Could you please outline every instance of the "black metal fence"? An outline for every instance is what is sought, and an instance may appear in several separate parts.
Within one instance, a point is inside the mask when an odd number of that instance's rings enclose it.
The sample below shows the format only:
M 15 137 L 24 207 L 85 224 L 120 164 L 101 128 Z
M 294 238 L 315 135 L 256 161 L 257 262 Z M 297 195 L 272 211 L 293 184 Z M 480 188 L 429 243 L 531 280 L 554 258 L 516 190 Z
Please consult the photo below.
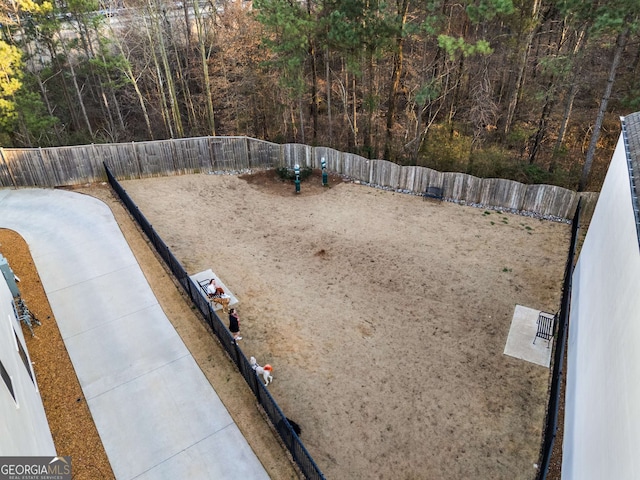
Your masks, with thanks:
M 558 418 L 564 371 L 564 361 L 569 321 L 573 271 L 575 264 L 575 259 L 582 208 L 582 201 L 579 201 L 572 222 L 572 230 L 569 250 L 564 274 L 562 298 L 558 318 L 558 327 L 553 355 L 553 370 L 551 378 L 550 393 L 543 439 L 537 480 L 546 480 L 554 448 L 558 425 Z
M 235 342 L 232 335 L 217 315 L 210 304 L 200 292 L 200 287 L 189 276 L 186 271 L 148 221 L 111 172 L 106 164 L 104 165 L 109 183 L 134 218 L 138 223 L 168 267 L 203 316 L 208 325 L 219 340 L 236 365 L 277 431 L 298 466 L 307 479 L 324 479 L 324 476 L 289 423 L 286 417 L 268 390 L 256 374 L 245 355 Z

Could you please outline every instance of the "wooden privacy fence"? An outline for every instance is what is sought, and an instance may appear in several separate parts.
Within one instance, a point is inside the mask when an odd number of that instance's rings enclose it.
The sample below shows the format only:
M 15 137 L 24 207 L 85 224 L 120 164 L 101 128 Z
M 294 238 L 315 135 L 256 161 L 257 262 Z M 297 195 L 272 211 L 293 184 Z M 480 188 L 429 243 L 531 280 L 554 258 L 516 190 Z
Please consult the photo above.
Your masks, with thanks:
M 341 152 L 330 148 L 295 144 L 280 145 L 247 137 L 199 137 L 134 143 L 104 144 L 28 149 L 0 149 L 0 187 L 55 187 L 107 181 L 103 161 L 119 180 L 162 176 L 228 171 L 235 172 L 297 165 L 320 169 L 322 158 L 326 160 L 328 170 L 368 184 L 420 195 L 429 187 L 441 188 L 445 199 L 460 203 L 472 204 L 563 219 L 570 219 L 581 197 L 586 211 L 592 210 L 597 199 L 597 193 L 580 193 L 552 185 L 527 185 L 506 179 L 482 179 L 461 173 L 441 172 L 418 166 L 401 166 L 385 160 L 369 160 L 355 154 Z

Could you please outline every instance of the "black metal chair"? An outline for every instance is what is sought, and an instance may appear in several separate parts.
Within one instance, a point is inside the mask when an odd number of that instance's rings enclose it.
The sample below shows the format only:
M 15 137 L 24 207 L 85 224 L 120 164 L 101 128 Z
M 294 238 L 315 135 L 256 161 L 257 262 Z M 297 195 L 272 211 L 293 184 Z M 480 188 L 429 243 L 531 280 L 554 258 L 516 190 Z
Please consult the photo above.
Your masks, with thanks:
M 432 199 L 440 201 L 442 201 L 443 197 L 443 189 L 438 187 L 430 186 L 431 187 L 427 187 L 425 191 L 422 196 L 423 196 L 423 200 Z
M 535 344 L 537 338 L 541 338 L 548 341 L 550 347 L 550 342 L 554 335 L 556 319 L 556 315 L 544 312 L 540 312 L 537 321 L 537 329 L 536 334 L 534 338 L 533 344 Z
M 206 298 L 209 298 L 213 296 L 209 293 L 208 288 L 209 282 L 210 284 L 210 279 L 199 280 L 198 283 L 202 292 Z

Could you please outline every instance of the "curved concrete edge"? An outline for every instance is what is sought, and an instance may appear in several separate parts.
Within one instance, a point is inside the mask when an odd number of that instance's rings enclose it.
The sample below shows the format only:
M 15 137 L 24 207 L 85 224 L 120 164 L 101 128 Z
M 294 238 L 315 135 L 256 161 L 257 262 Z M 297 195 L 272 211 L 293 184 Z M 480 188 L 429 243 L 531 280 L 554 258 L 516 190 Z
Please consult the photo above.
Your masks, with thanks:
M 120 479 L 166 479 L 184 478 L 269 479 L 264 468 L 162 310 L 107 205 L 92 197 L 68 191 L 48 189 L 0 189 L 0 227 L 17 231 L 27 242 L 115 475 Z

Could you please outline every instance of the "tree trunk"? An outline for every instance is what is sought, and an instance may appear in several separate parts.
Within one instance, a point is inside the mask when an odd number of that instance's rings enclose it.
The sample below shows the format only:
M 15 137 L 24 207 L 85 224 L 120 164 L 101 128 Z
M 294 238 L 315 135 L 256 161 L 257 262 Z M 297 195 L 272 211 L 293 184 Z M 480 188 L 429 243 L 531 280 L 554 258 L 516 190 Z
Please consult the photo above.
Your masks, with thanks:
M 564 111 L 555 146 L 553 151 L 557 152 L 561 149 L 564 139 L 572 111 L 573 103 L 578 92 L 579 88 L 578 82 L 574 79 L 572 83 L 571 87 L 568 93 Z
M 46 80 L 43 82 L 41 75 L 42 71 L 46 68 L 43 60 L 40 41 L 36 47 L 36 52 L 32 52 L 27 42 L 24 47 L 30 57 L 34 58 L 37 56 L 39 60 L 40 68 L 33 68 L 30 73 L 33 75 L 37 82 L 43 102 L 44 101 L 48 114 L 52 119 L 56 118 L 51 104 L 45 84 Z M 57 125 L 54 127 L 54 131 L 59 145 L 63 144 Z M 51 39 L 46 39 L 45 42 L 47 42 Z M 22 32 L 24 36 L 24 29 Z
M 554 78 L 552 76 L 547 87 L 547 92 L 545 96 L 545 101 L 539 121 L 538 127 L 534 139 L 533 145 L 530 151 L 529 162 L 530 165 L 534 164 L 539 149 L 546 133 L 548 119 L 552 109 L 553 99 L 555 98 L 554 91 Z
M 112 135 L 116 130 L 113 116 L 102 79 L 99 72 L 91 60 L 97 58 L 92 39 L 91 30 L 89 27 L 87 17 L 83 14 L 78 22 L 81 44 L 83 48 L 87 61 L 89 73 L 89 77 L 93 81 L 88 83 L 88 89 L 92 96 L 100 106 L 103 116 L 108 118 L 109 124 L 109 131 Z M 94 24 L 94 29 L 97 39 L 99 36 L 99 31 Z M 103 56 L 103 62 L 106 70 L 106 64 Z
M 605 90 L 601 101 L 596 120 L 587 152 L 578 188 L 578 191 L 584 191 L 587 182 L 594 158 L 597 144 L 606 112 L 608 102 L 610 98 L 618 67 L 631 29 L 627 27 L 618 34 L 614 55 L 610 68 Z
M 374 101 L 375 96 L 374 93 L 374 64 L 372 52 L 367 52 L 368 59 L 367 60 L 367 92 L 363 103 L 366 110 L 366 121 L 364 129 L 363 144 L 366 154 L 366 158 L 373 158 L 373 123 Z
M 441 99 L 435 109 L 433 101 L 426 102 L 424 106 L 421 109 L 419 116 L 420 120 L 418 124 L 418 139 L 414 153 L 414 156 L 417 164 L 418 156 L 428 137 L 429 128 L 433 125 L 444 103 Z M 425 115 L 427 120 L 422 128 L 422 116 Z
M 357 101 L 356 78 L 355 73 L 352 77 L 352 106 L 353 112 L 352 111 L 353 122 L 354 147 L 358 147 L 358 137 L 357 114 Z
M 165 44 L 164 35 L 159 23 L 160 15 L 155 15 L 153 19 L 154 23 L 156 38 L 159 50 L 160 59 L 162 66 L 166 83 L 171 116 L 177 137 L 180 138 L 184 136 L 184 132 L 183 128 L 181 115 L 173 77 L 173 73 L 171 69 Z
M 547 132 L 548 121 L 555 102 L 557 90 L 557 83 L 563 78 L 562 74 L 550 73 L 549 81 L 545 90 L 544 103 L 540 117 L 532 148 L 531 147 L 529 158 L 529 164 L 533 165 Z M 551 28 L 548 32 L 548 42 L 546 51 L 551 51 L 551 47 L 552 43 L 556 46 L 553 55 L 559 55 L 566 37 L 567 28 L 558 29 L 558 37 L 552 42 Z M 574 58 L 579 48 L 582 35 L 580 35 L 572 52 Z M 549 172 L 554 172 L 556 165 L 554 157 L 549 165 Z M 541 63 L 536 55 L 536 63 Z
M 446 86 L 440 93 L 437 98 L 432 98 L 432 93 L 426 94 L 423 104 L 419 106 L 416 122 L 415 137 L 412 141 L 415 143 L 412 153 L 415 164 L 418 165 L 419 154 L 427 138 L 428 132 L 431 126 L 435 121 L 444 103 L 443 98 L 447 91 Z M 437 49 L 433 60 L 431 63 L 432 67 L 430 68 L 431 72 L 430 89 L 440 84 L 439 73 L 440 58 L 444 53 L 441 49 Z M 423 118 L 427 119 L 423 129 Z M 436 100 L 438 101 L 437 106 L 434 105 Z
M 317 139 L 318 123 L 318 106 L 319 100 L 317 83 L 318 83 L 317 61 L 314 40 L 310 35 L 308 41 L 309 49 L 308 53 L 311 63 L 311 99 L 310 112 L 312 120 L 312 141 L 315 145 Z M 312 0 L 307 0 L 307 13 L 310 19 L 311 18 L 312 10 Z
M 326 84 L 327 106 L 328 125 L 329 139 L 328 143 L 332 148 L 333 144 L 333 130 L 332 119 L 331 96 L 331 86 L 330 65 L 330 61 L 329 50 L 327 46 L 325 49 L 325 70 Z
M 125 54 L 124 49 L 120 41 L 119 37 L 115 35 L 113 29 L 111 31 L 114 42 L 117 47 L 120 54 L 124 60 L 125 63 L 122 69 L 123 74 L 127 77 L 133 86 L 142 112 L 149 137 L 149 139 L 154 140 L 153 131 L 143 95 L 141 91 L 136 77 L 132 69 L 129 61 Z
M 503 129 L 503 133 L 505 136 L 510 132 L 521 93 L 524 83 L 524 76 L 529 54 L 539 20 L 540 12 L 541 0 L 534 0 L 531 15 L 531 24 L 525 37 L 524 45 L 520 45 L 520 58 L 517 64 L 517 72 L 516 77 L 509 101 Z
M 568 92 L 565 106 L 554 149 L 554 153 L 560 150 L 564 141 L 565 136 L 572 110 L 574 101 L 579 89 L 579 83 L 577 80 L 582 70 L 582 67 L 577 67 L 574 71 L 571 80 L 569 92 Z M 582 49 L 586 42 L 587 37 L 585 28 L 582 28 L 578 35 L 577 41 L 573 49 L 573 58 L 575 59 Z
M 311 62 L 311 101 L 310 110 L 312 121 L 312 141 L 315 145 L 317 139 L 318 125 L 318 105 L 319 101 L 318 88 L 318 82 L 317 59 L 313 40 L 309 37 L 309 55 Z
M 393 66 L 389 92 L 386 125 L 386 135 L 383 159 L 392 160 L 393 129 L 395 120 L 397 97 L 403 70 L 404 27 L 406 23 L 409 4 L 409 0 L 401 0 L 397 2 L 397 12 L 400 19 L 399 29 L 395 39 L 396 47 L 396 51 L 393 60 Z
M 298 102 L 298 107 L 300 122 L 301 139 L 301 143 L 304 144 L 306 143 L 305 131 L 304 122 L 304 112 L 302 98 L 301 96 Z
M 34 146 L 28 129 L 25 121 L 24 116 L 21 112 L 18 112 L 18 124 L 19 128 L 18 129 L 20 133 L 23 138 L 21 141 L 22 145 L 23 145 L 29 148 L 33 148 Z M 14 132 L 14 135 L 18 136 L 17 133 Z
M 71 122 L 76 131 L 81 129 L 80 121 L 74 103 L 71 98 L 68 85 L 65 76 L 62 72 L 64 71 L 63 67 L 60 62 L 55 46 L 56 42 L 54 42 L 53 38 L 49 38 L 46 42 L 48 51 L 53 63 L 58 71 L 55 75 L 60 74 L 62 86 L 63 86 L 63 94 L 71 118 Z
M 152 129 L 150 120 L 144 99 L 144 98 L 141 92 L 137 81 L 133 75 L 133 72 L 130 72 L 130 78 L 132 81 L 133 86 L 139 101 L 147 129 L 150 139 L 154 141 L 153 129 Z
M 166 96 L 164 87 L 164 83 L 159 61 L 156 52 L 151 30 L 146 26 L 146 19 L 145 21 L 145 30 L 149 43 L 149 47 L 151 50 L 151 54 L 155 69 L 156 75 L 156 84 L 160 98 L 161 110 L 166 132 L 168 133 L 170 138 L 174 138 L 173 124 L 172 124 L 166 100 Z M 149 15 L 152 15 L 151 8 L 149 10 Z M 146 14 L 143 18 L 144 19 L 148 18 Z
M 48 96 L 47 90 L 45 85 L 40 76 L 40 72 L 33 73 L 36 79 L 44 102 L 48 113 L 51 118 L 55 118 L 54 112 L 51 106 Z M 58 144 L 62 145 L 62 140 L 59 132 L 57 126 L 54 126 L 54 129 Z
M 92 139 L 94 139 L 94 133 L 89 120 L 82 95 L 80 88 L 78 84 L 77 77 L 73 66 L 73 62 L 70 57 L 64 41 L 61 36 L 59 32 L 59 42 L 62 48 L 68 63 L 73 85 L 80 108 L 85 125 Z
M 340 90 L 343 109 L 343 116 L 344 126 L 341 131 L 346 135 L 346 142 L 349 149 L 356 146 L 357 131 L 356 129 L 355 118 L 351 120 L 349 109 L 350 109 L 349 74 L 346 68 L 343 59 L 342 68 L 342 73 L 344 73 L 344 83 L 341 76 L 338 83 Z M 340 141 L 344 142 L 342 135 L 339 140 Z
M 454 83 L 453 92 L 448 117 L 448 122 L 450 130 L 450 139 L 452 139 L 454 135 L 454 119 L 459 98 L 460 94 L 460 89 L 462 81 L 462 74 L 464 67 L 464 55 L 461 54 L 459 59 L 457 71 Z M 446 74 L 450 76 L 450 73 Z
M 191 24 L 189 16 L 189 2 L 183 2 L 183 6 L 182 8 L 184 16 L 185 28 L 185 34 L 186 48 L 187 52 L 191 52 L 192 49 L 191 44 Z
M 203 73 L 203 81 L 205 92 L 205 99 L 207 111 L 208 134 L 214 136 L 216 135 L 213 103 L 209 77 L 208 58 L 206 51 L 206 39 L 205 30 L 202 17 L 199 8 L 199 0 L 194 0 L 194 13 L 198 37 L 198 44 L 200 52 L 200 57 Z
M 160 96 L 161 102 L 161 106 L 162 116 L 168 133 L 170 138 L 174 138 L 174 126 L 171 120 L 171 115 L 166 99 L 166 95 L 164 85 L 164 81 L 161 69 L 154 51 L 154 61 L 156 70 L 157 84 Z
M 183 95 L 187 112 L 187 119 L 188 125 L 195 129 L 201 123 L 196 114 L 191 95 L 188 78 L 185 77 L 185 71 L 190 72 L 189 63 L 191 51 L 181 52 L 178 49 L 178 42 L 174 39 L 172 27 L 172 23 L 168 20 L 166 9 L 162 9 L 163 22 L 170 47 L 172 47 L 174 63 L 170 66 L 172 67 L 171 74 L 172 78 L 175 75 Z

